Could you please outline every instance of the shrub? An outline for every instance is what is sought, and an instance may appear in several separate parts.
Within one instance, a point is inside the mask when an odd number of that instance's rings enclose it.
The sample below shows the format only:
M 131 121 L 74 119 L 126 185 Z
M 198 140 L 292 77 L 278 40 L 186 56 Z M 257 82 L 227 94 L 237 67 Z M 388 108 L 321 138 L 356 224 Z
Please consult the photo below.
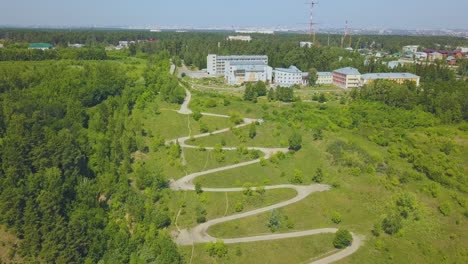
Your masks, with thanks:
M 195 121 L 199 121 L 203 116 L 200 111 L 194 111 L 193 114 L 193 118 Z
M 218 242 L 211 242 L 206 245 L 206 250 L 208 254 L 212 257 L 216 257 L 221 258 L 226 256 L 228 252 L 228 249 L 224 242 L 220 240 L 216 241 Z
M 238 212 L 242 212 L 244 208 L 244 203 L 242 201 L 238 201 L 235 205 L 235 211 Z
M 342 218 L 341 214 L 337 212 L 333 212 L 332 215 L 331 219 L 333 223 L 338 224 L 340 224 L 342 222 Z
M 382 222 L 382 228 L 386 234 L 392 235 L 398 232 L 402 227 L 402 220 L 400 216 L 396 214 L 394 214 L 387 216 Z
M 442 203 L 438 208 L 441 214 L 445 216 L 449 216 L 451 212 L 451 207 L 449 203 L 445 202 L 446 203 Z
M 323 172 L 321 168 L 318 168 L 316 171 L 316 172 L 312 179 L 314 181 L 312 182 L 321 183 L 323 180 Z
M 277 210 L 273 210 L 272 212 L 269 220 L 267 226 L 270 228 L 271 232 L 275 232 L 280 229 L 282 224 L 281 221 L 281 217 L 278 211 Z
M 196 183 L 195 186 L 195 190 L 197 194 L 199 194 L 203 193 L 202 186 L 200 183 Z
M 351 245 L 353 240 L 353 238 L 351 234 L 348 230 L 344 229 L 339 229 L 336 233 L 333 242 L 334 247 L 338 249 L 342 249 L 347 247 Z
M 289 138 L 289 149 L 296 151 L 300 150 L 302 147 L 302 134 L 301 136 L 298 132 L 294 132 Z

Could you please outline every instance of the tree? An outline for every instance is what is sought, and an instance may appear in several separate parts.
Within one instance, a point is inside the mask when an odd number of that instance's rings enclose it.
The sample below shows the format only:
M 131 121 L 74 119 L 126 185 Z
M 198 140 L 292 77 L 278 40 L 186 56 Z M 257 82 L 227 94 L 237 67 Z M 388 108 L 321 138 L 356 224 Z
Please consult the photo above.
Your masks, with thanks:
M 270 218 L 267 224 L 268 227 L 270 228 L 271 232 L 275 232 L 279 230 L 280 229 L 282 225 L 281 221 L 281 217 L 278 211 L 276 209 L 271 212 Z
M 383 219 L 382 224 L 382 228 L 386 234 L 392 235 L 398 232 L 402 227 L 402 221 L 401 217 L 397 214 L 392 214 Z
M 333 242 L 334 247 L 338 249 L 343 249 L 350 246 L 352 244 L 353 240 L 353 238 L 351 234 L 348 230 L 344 229 L 339 229 L 336 233 Z
M 195 190 L 197 194 L 199 194 L 203 193 L 202 187 L 201 183 L 197 182 L 195 185 Z
M 257 124 L 253 123 L 250 125 L 249 132 L 249 136 L 252 140 L 253 139 L 255 138 L 257 134 L 256 129 L 256 125 Z
M 315 68 L 311 68 L 310 70 L 309 68 L 308 74 L 309 72 L 308 81 L 309 79 L 309 84 L 310 86 L 314 86 L 315 85 L 318 78 L 317 71 Z
M 342 218 L 341 214 L 337 212 L 333 212 L 332 215 L 331 219 L 333 223 L 338 224 L 340 224 L 342 222 Z
M 273 88 L 270 88 L 270 89 L 267 96 L 268 101 L 270 101 L 270 102 L 275 100 L 275 92 Z
M 319 95 L 318 101 L 319 103 L 323 103 L 327 102 L 327 99 L 324 93 L 320 93 L 320 97 Z
M 315 175 L 314 174 L 312 181 L 313 179 L 313 182 L 317 183 L 321 183 L 323 180 L 323 172 L 321 168 L 317 168 Z
M 295 151 L 299 151 L 302 147 L 302 135 L 297 132 L 294 132 L 289 138 L 289 149 Z
M 206 250 L 211 257 L 216 257 L 221 258 L 227 255 L 228 251 L 228 249 L 224 242 L 221 240 L 219 240 L 215 242 L 211 242 L 206 245 Z
M 193 113 L 193 117 L 195 121 L 199 121 L 203 116 L 200 111 L 194 111 Z

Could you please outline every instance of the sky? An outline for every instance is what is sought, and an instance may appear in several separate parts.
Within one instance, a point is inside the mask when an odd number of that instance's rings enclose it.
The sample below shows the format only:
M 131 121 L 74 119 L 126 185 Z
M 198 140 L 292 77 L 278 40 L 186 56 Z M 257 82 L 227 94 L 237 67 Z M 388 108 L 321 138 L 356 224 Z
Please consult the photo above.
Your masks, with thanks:
M 147 26 L 151 27 L 164 26 L 198 27 L 273 27 L 306 28 L 309 20 L 309 6 L 305 4 L 308 0 L 160 0 L 83 0 L 75 1 L 53 0 L 0 0 L 0 25 L 31 26 Z M 468 29 L 468 21 L 467 16 L 468 0 L 388 0 L 318 0 L 319 4 L 315 8 L 315 20 L 317 28 L 343 28 L 347 19 L 351 28 L 387 28 L 410 29 L 439 29 L 443 28 Z

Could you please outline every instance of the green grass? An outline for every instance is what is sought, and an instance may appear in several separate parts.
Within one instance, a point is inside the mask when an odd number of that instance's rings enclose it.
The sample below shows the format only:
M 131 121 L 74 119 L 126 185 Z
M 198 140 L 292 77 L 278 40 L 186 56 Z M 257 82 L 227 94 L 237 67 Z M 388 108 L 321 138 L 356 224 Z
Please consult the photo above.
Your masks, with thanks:
M 211 151 L 203 151 L 195 149 L 190 149 L 186 148 L 188 149 L 184 149 L 184 154 L 186 158 L 187 164 L 185 169 L 188 173 L 199 172 L 215 168 L 217 168 L 234 164 L 247 161 L 252 160 L 249 154 L 243 155 L 236 151 L 224 151 L 224 155 L 225 157 L 224 161 L 220 162 L 216 160 L 216 154 Z
M 308 237 L 260 242 L 240 244 L 236 245 L 227 245 L 228 249 L 228 255 L 220 259 L 215 257 L 210 257 L 207 253 L 204 245 L 195 245 L 192 263 L 225 263 L 234 264 L 267 263 L 272 264 L 295 263 L 307 263 L 324 254 L 329 253 L 334 250 L 332 245 L 333 235 L 329 234 L 324 234 Z M 181 247 L 181 251 L 187 263 L 189 262 L 192 255 L 192 247 Z
M 248 126 L 240 128 L 235 131 L 232 130 L 226 133 L 214 135 L 209 137 L 195 139 L 194 144 L 199 145 L 203 145 L 205 146 L 218 144 L 224 140 L 228 146 L 236 147 L 242 145 L 248 146 L 265 147 L 275 148 L 282 147 L 288 147 L 288 140 L 289 136 L 292 132 L 292 129 L 288 126 L 267 121 L 261 125 L 257 125 L 256 130 L 257 134 L 255 138 L 251 139 L 249 136 L 249 131 L 250 127 Z
M 198 195 L 194 192 L 172 192 L 169 196 L 169 207 L 173 217 L 174 223 L 179 210 L 179 209 L 183 208 L 177 222 L 180 228 L 189 228 L 197 225 L 196 218 L 197 212 L 196 214 L 197 208 L 202 208 L 206 209 L 207 215 L 207 220 L 209 220 L 230 215 L 236 214 L 236 206 L 239 202 L 243 204 L 243 210 L 240 212 L 246 212 L 254 209 L 268 206 L 283 201 L 290 199 L 296 196 L 296 191 L 289 189 L 280 189 L 276 190 L 268 190 L 262 195 L 256 193 L 252 196 L 247 196 L 240 192 L 230 193 L 203 193 Z
M 248 182 L 269 185 L 273 185 L 289 183 L 289 180 L 294 176 L 296 169 L 303 173 L 303 184 L 310 184 L 317 168 L 323 168 L 328 175 L 333 168 L 325 168 L 326 160 L 326 156 L 321 153 L 320 146 L 321 142 L 312 142 L 310 138 L 300 151 L 296 153 L 287 154 L 285 160 L 280 160 L 277 164 L 267 160 L 267 166 L 261 166 L 261 164 L 255 164 L 233 170 L 226 171 L 198 178 L 196 181 L 207 187 L 242 187 L 244 183 Z

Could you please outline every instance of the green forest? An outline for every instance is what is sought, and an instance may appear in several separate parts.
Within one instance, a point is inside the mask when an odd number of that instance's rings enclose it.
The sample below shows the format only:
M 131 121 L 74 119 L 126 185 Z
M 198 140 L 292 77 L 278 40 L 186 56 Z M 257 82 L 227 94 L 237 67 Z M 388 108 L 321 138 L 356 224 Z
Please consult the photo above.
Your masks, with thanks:
M 164 205 L 157 205 L 160 194 L 167 184 L 166 179 L 156 171 L 146 186 L 152 191 L 147 194 L 133 188 L 128 176 L 132 169 L 131 153 L 143 147 L 137 144 L 136 140 L 143 132 L 137 120 L 132 119 L 132 111 L 150 97 L 160 96 L 165 100 L 177 102 L 181 100 L 176 79 L 168 74 L 169 61 L 166 55 L 152 57 L 148 65 L 137 66 L 113 62 L 50 61 L 34 63 L 0 63 L 0 164 L 0 221 L 13 231 L 22 241 L 19 253 L 26 262 L 38 260 L 49 263 L 96 263 L 101 260 L 107 263 L 180 263 L 180 257 L 168 234 L 163 229 L 172 223 L 164 209 Z M 151 83 L 142 81 L 139 71 L 145 71 Z M 129 213 L 134 218 L 124 221 Z M 146 207 L 147 203 L 157 204 L 153 207 Z
M 402 263 L 410 258 L 416 263 L 467 263 L 468 183 L 468 85 L 466 60 L 456 69 L 439 64 L 405 66 L 390 70 L 379 60 L 367 63 L 361 54 L 338 48 L 341 36 L 332 36 L 328 47 L 328 35 L 318 35 L 319 46 L 308 49 L 300 48 L 298 42 L 307 37 L 303 35 L 254 35 L 251 43 L 225 41 L 226 33 L 188 33 L 81 30 L 77 31 L 0 29 L 0 41 L 6 45 L 0 49 L 0 237 L 0 264 L 3 260 L 3 249 L 7 248 L 7 260 L 25 263 L 192 263 L 226 263 L 254 263 L 286 261 L 302 263 L 351 244 L 349 231 L 358 232 L 366 237 L 363 247 L 354 255 L 339 263 Z M 267 54 L 272 67 L 295 65 L 304 70 L 326 71 L 351 65 L 363 72 L 409 71 L 421 76 L 421 86 L 381 81 L 351 91 L 321 90 L 316 87 L 270 89 L 265 83 L 247 84 L 245 89 L 220 87 L 217 91 L 199 89 L 189 77 L 178 78 L 170 73 L 171 64 L 205 68 L 207 53 L 228 54 Z M 332 191 L 313 195 L 299 204 L 212 228 L 207 232 L 215 237 L 281 233 L 331 226 L 339 228 L 344 238 L 337 240 L 327 236 L 279 242 L 226 245 L 220 241 L 206 245 L 178 246 L 174 241 L 173 233 L 184 227 L 191 227 L 215 218 L 263 207 L 291 198 L 292 194 L 284 190 L 265 190 L 265 186 L 273 184 L 303 184 L 322 183 L 332 185 Z M 352 38 L 354 47 L 382 49 L 392 53 L 400 51 L 402 45 L 417 44 L 432 48 L 437 43 L 443 45 L 468 45 L 466 39 L 442 37 L 361 36 Z M 218 173 L 197 181 L 195 192 L 174 192 L 169 189 L 170 181 L 191 173 L 257 159 L 260 163 L 239 170 Z M 246 146 L 290 148 L 291 152 L 264 157 Z M 150 38 L 158 41 L 138 43 L 131 48 L 119 51 L 104 49 L 108 45 L 117 45 L 119 40 L 146 40 Z M 202 191 L 202 187 L 232 187 L 242 187 L 245 191 L 235 194 L 212 194 Z M 192 92 L 191 108 L 194 113 L 183 117 L 176 113 L 186 96 L 186 89 Z M 189 135 L 188 141 L 199 148 L 182 151 L 178 142 L 169 145 L 166 140 Z M 51 42 L 57 49 L 44 51 L 26 49 L 29 42 Z M 213 132 L 224 128 L 232 128 L 230 132 L 194 139 L 193 134 Z M 243 117 L 262 119 L 266 124 L 253 123 L 245 128 L 235 126 L 244 123 Z M 88 47 L 81 49 L 67 48 L 67 43 L 84 43 Z M 201 114 L 206 112 L 229 116 L 225 119 Z M 6 233 L 18 242 L 9 244 Z M 225 151 L 222 147 L 237 147 L 236 151 Z M 289 258 L 297 253 L 302 259 Z

